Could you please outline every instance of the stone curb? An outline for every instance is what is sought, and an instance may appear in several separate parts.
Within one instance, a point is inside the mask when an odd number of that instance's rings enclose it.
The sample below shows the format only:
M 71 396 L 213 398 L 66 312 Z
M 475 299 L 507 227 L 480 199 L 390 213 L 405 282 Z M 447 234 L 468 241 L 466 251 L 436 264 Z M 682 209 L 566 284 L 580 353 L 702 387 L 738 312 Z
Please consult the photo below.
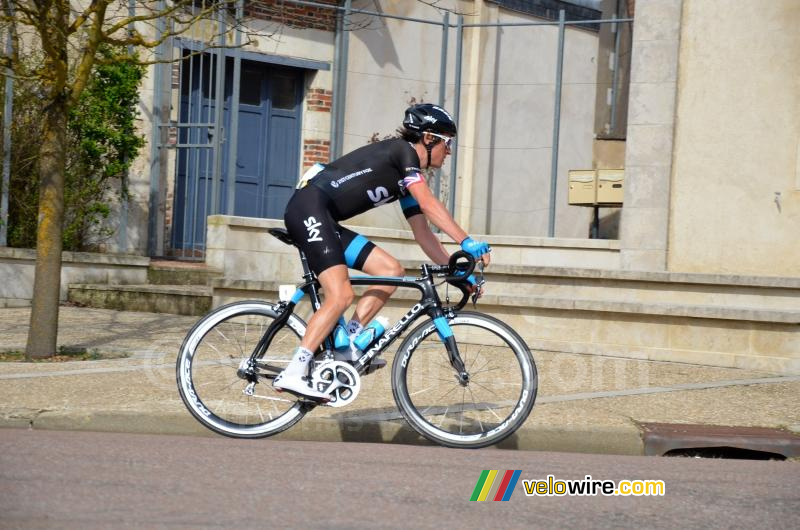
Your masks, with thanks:
M 131 412 L 107 411 L 81 412 L 29 411 L 0 413 L 0 428 L 23 428 L 47 430 L 68 430 L 150 434 L 192 435 L 199 436 L 220 436 L 205 428 L 187 413 L 168 413 L 142 414 Z M 596 427 L 546 426 L 531 428 L 523 427 L 496 447 L 500 449 L 546 451 L 625 455 L 644 455 L 644 448 L 639 428 L 632 424 L 618 427 L 600 426 Z M 389 420 L 381 421 L 347 418 L 336 420 L 325 418 L 306 417 L 290 429 L 273 437 L 280 440 L 301 441 L 383 443 L 392 443 L 416 445 L 435 445 L 421 437 L 403 420 Z

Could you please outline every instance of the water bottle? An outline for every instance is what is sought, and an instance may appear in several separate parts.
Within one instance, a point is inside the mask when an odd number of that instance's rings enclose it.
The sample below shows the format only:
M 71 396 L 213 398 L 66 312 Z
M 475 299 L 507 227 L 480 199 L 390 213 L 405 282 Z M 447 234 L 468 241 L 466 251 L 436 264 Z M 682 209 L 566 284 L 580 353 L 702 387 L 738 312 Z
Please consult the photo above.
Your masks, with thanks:
M 360 351 L 364 351 L 383 334 L 389 323 L 387 318 L 381 316 L 377 317 L 365 328 L 361 332 L 353 341 L 353 343 Z
M 350 344 L 349 336 L 345 328 L 345 326 L 340 323 L 336 325 L 333 333 L 334 337 L 334 349 L 340 350 L 349 348 Z

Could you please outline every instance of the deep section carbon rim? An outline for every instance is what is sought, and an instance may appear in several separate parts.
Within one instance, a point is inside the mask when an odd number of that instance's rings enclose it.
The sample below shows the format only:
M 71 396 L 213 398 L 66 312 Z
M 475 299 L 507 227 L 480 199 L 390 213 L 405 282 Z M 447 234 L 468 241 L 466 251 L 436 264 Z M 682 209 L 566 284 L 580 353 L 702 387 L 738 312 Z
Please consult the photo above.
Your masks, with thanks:
M 401 346 L 393 366 L 393 388 L 398 405 L 409 423 L 421 434 L 431 440 L 446 446 L 477 448 L 495 444 L 512 434 L 527 418 L 535 401 L 537 386 L 537 375 L 534 361 L 526 344 L 515 332 L 496 319 L 479 313 L 463 312 L 449 320 L 462 357 L 471 378 L 465 387 L 458 381 L 456 372 L 450 364 L 447 352 L 432 322 L 424 323 L 413 331 Z
M 221 307 L 200 320 L 189 333 L 181 347 L 177 362 L 177 380 L 181 396 L 189 411 L 205 426 L 219 433 L 234 437 L 249 438 L 268 436 L 285 430 L 301 419 L 306 409 L 292 394 L 275 392 L 267 375 L 277 372 L 262 368 L 267 365 L 282 369 L 287 365 L 305 330 L 305 323 L 294 315 L 278 330 L 264 356 L 259 360 L 258 381 L 248 392 L 248 381 L 239 377 L 237 373 L 241 363 L 249 358 L 260 338 L 277 316 L 276 306 L 266 302 L 253 301 L 236 303 Z

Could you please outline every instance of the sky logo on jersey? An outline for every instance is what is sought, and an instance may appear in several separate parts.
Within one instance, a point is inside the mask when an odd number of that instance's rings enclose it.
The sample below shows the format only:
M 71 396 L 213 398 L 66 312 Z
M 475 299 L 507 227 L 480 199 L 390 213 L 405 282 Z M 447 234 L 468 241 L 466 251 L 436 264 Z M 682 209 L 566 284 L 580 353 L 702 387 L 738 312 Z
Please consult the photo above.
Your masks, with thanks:
M 309 237 L 307 240 L 309 242 L 321 242 L 320 232 L 319 228 L 321 227 L 322 223 L 317 221 L 314 216 L 311 216 L 303 222 L 307 230 Z
M 470 501 L 484 501 L 488 500 L 499 501 L 509 501 L 518 482 L 521 474 L 521 470 L 507 470 L 503 471 L 493 470 L 483 470 L 471 496 Z
M 391 201 L 392 197 L 389 192 L 385 187 L 381 186 L 373 190 L 367 190 L 367 194 L 370 199 L 376 207 Z

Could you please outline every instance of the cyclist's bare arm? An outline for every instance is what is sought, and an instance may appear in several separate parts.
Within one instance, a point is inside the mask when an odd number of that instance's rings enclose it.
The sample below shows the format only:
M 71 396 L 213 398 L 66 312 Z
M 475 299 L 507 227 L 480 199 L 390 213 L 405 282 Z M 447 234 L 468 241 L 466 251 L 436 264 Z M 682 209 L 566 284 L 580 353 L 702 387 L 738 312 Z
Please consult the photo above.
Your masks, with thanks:
M 428 257 L 435 263 L 441 265 L 447 264 L 449 259 L 449 255 L 436 235 L 431 230 L 426 217 L 422 214 L 418 214 L 407 219 L 413 233 L 415 239 Z
M 408 191 L 417 202 L 426 218 L 432 223 L 453 239 L 454 242 L 459 243 L 469 236 L 455 221 L 441 202 L 435 197 L 426 183 L 420 182 L 409 187 Z
M 450 237 L 455 243 L 460 243 L 469 236 L 455 221 L 441 202 L 435 197 L 426 183 L 420 182 L 408 187 L 409 192 L 419 205 L 422 212 L 427 219 Z M 490 256 L 487 254 L 482 257 L 485 265 L 489 265 L 490 260 Z M 437 259 L 428 254 L 431 259 Z M 427 254 L 428 252 L 423 246 L 423 248 Z M 412 225 L 412 231 L 415 229 Z M 415 231 L 415 237 L 418 235 Z

